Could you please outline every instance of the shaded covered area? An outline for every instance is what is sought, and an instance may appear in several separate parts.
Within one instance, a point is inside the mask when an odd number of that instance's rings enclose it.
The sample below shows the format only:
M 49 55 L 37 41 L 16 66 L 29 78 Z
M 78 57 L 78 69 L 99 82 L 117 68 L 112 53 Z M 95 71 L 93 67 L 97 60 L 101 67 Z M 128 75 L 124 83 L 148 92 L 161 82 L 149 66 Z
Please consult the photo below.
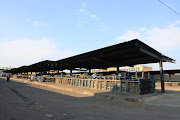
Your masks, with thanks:
M 33 64 L 29 66 L 28 65 L 29 71 L 30 72 L 40 72 L 44 71 L 55 70 L 55 62 L 54 61 L 46 60 L 44 61 L 43 61 Z
M 70 70 L 76 68 L 96 69 L 101 69 L 111 67 L 130 66 L 132 66 L 138 64 L 156 63 L 161 61 L 164 62 L 174 62 L 175 60 L 164 55 L 147 45 L 137 39 L 114 45 L 96 50 L 82 54 L 81 54 L 64 59 L 57 61 L 56 60 L 57 66 L 58 68 L 63 69 L 68 69 Z
M 99 49 L 81 54 L 63 59 L 56 61 L 51 61 L 47 60 L 33 64 L 28 66 L 23 66 L 9 71 L 7 71 L 12 73 L 33 72 L 41 72 L 53 70 L 70 70 L 71 74 L 73 70 L 77 70 L 81 71 L 85 70 L 89 70 L 89 74 L 91 71 L 91 69 L 105 69 L 109 67 L 117 67 L 117 71 L 119 71 L 119 67 L 124 66 L 133 66 L 139 64 L 155 63 L 159 63 L 160 67 L 160 72 L 162 87 L 162 92 L 164 92 L 164 88 L 163 67 L 163 62 L 170 62 L 174 64 L 175 60 L 162 54 L 149 46 L 146 44 L 137 39 L 136 39 L 122 43 L 117 44 Z
M 41 72 L 45 71 L 54 70 L 55 69 L 54 65 L 55 67 L 55 62 L 54 61 L 46 60 L 44 61 L 43 61 L 27 66 L 23 66 L 18 68 L 14 68 L 10 70 L 4 71 L 6 72 L 15 73 L 30 72 Z
M 23 66 L 16 69 L 13 69 L 8 72 L 15 72 L 13 73 L 20 72 L 39 72 L 51 70 L 63 70 L 67 69 L 70 70 L 81 70 L 81 68 L 90 69 L 104 69 L 110 67 L 111 67 L 132 66 L 138 64 L 157 63 L 161 61 L 164 62 L 175 62 L 175 60 L 164 55 L 137 39 L 118 44 L 88 52 L 74 56 L 56 61 L 51 61 L 47 60 L 43 61 L 27 66 Z

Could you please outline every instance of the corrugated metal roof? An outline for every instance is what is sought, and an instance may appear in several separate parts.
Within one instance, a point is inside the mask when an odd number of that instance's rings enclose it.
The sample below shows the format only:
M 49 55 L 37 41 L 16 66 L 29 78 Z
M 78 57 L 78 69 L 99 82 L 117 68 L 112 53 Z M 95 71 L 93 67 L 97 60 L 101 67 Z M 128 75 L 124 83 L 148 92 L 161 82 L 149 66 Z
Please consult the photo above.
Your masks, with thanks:
M 138 64 L 156 63 L 160 61 L 161 60 L 164 62 L 175 62 L 175 60 L 164 55 L 137 39 L 134 39 L 134 40 L 106 47 L 92 51 L 81 54 L 67 58 L 56 61 L 48 61 L 48 60 L 37 63 L 34 64 L 29 66 L 17 68 L 18 69 L 14 69 L 14 71 L 23 72 L 29 72 L 27 71 L 38 72 L 52 70 L 60 70 L 69 69 L 69 70 L 77 68 L 96 69 L 101 69 L 111 67 L 132 66 Z

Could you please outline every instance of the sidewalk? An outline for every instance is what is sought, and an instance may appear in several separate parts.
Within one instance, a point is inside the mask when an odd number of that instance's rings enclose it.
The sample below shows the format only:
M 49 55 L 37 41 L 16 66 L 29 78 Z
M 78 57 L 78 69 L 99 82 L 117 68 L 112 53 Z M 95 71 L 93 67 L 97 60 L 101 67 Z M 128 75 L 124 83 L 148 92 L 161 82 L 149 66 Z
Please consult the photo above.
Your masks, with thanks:
M 148 94 L 140 95 L 137 93 L 129 93 L 113 92 L 105 90 L 98 90 L 85 88 L 72 86 L 56 84 L 55 83 L 39 82 L 28 82 L 28 80 L 22 79 L 17 79 L 11 78 L 12 81 L 24 83 L 29 84 L 35 84 L 49 87 L 66 91 L 72 92 L 78 94 L 82 94 L 90 96 L 94 96 L 103 99 L 107 99 L 115 101 L 126 102 L 144 102 L 153 101 L 159 98 L 160 97 L 164 96 L 168 94 L 172 94 L 172 91 L 167 91 L 165 94 L 160 92 L 158 89 L 156 93 L 152 93 Z M 174 95 L 174 92 L 173 93 Z

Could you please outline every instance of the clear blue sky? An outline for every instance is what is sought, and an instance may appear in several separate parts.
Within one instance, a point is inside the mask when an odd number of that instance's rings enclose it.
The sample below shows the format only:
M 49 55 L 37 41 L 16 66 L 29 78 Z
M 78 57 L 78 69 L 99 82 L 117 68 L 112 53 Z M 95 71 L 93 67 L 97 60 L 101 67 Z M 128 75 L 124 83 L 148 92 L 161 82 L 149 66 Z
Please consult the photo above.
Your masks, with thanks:
M 24 65 L 29 65 L 33 63 L 38 62 L 44 59 L 55 60 L 96 49 L 118 43 L 137 38 L 153 47 L 164 54 L 177 60 L 177 64 L 165 64 L 165 69 L 180 69 L 180 57 L 177 55 L 180 50 L 180 17 L 157 0 L 84 0 L 0 0 L 0 45 L 2 54 L 0 62 L 0 65 L 7 66 L 18 67 Z M 180 13 L 180 0 L 160 0 L 177 12 Z

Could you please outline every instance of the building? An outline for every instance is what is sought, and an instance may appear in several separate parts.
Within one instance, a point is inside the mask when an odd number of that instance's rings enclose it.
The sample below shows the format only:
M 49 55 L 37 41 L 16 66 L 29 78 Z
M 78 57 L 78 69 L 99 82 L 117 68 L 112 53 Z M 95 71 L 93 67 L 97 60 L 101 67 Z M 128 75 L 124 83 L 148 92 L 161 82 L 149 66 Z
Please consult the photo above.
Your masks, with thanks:
M 1 66 L 0 64 L 0 69 L 7 70 L 11 70 L 12 69 L 11 65 L 10 67 Z
M 119 67 L 120 72 L 121 71 L 134 72 L 148 71 L 152 71 L 153 70 L 152 67 L 147 66 L 143 65 L 136 65 L 133 67 L 126 66 L 124 67 Z M 92 69 L 92 73 L 97 72 L 104 72 L 113 71 L 117 71 L 117 68 L 115 67 L 110 67 L 106 69 Z
M 133 67 L 127 67 L 129 66 L 125 67 L 120 67 L 119 69 L 122 71 L 135 72 L 148 71 L 152 71 L 153 70 L 152 67 L 147 66 L 143 65 L 136 65 Z
M 3 74 L 4 74 L 6 73 L 2 71 L 11 70 L 12 69 L 11 65 L 10 67 L 1 66 L 0 64 L 0 75 Z

